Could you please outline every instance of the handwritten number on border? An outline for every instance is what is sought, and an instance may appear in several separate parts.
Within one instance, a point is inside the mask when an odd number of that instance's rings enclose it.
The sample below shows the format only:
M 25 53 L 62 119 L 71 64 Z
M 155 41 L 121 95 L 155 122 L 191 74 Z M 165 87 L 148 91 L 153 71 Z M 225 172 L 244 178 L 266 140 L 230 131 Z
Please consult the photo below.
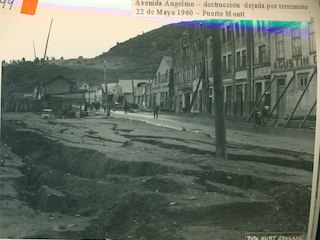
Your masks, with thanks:
M 0 4 L 2 4 L 2 8 L 3 10 L 6 6 L 6 4 L 10 5 L 9 11 L 10 9 L 11 11 L 14 1 L 15 0 L 0 0 Z

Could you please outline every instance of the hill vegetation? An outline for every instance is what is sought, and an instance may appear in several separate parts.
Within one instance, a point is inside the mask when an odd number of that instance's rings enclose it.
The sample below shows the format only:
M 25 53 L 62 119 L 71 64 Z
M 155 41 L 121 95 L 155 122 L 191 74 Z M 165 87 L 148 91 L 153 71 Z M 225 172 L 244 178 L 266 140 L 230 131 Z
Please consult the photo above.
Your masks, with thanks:
M 60 74 L 79 84 L 86 82 L 92 86 L 100 84 L 104 82 L 104 69 L 105 65 L 104 61 L 106 61 L 106 76 L 108 82 L 115 82 L 120 79 L 147 79 L 153 77 L 163 56 L 171 55 L 172 51 L 172 43 L 186 30 L 193 27 L 196 23 L 195 22 L 184 23 L 170 24 L 135 37 L 124 42 L 119 43 L 108 51 L 94 58 L 88 59 L 81 57 L 77 59 L 71 59 L 49 60 L 44 63 L 22 62 L 3 66 L 3 84 L 6 89 L 10 89 L 17 92 L 22 91 L 30 91 L 36 86 Z

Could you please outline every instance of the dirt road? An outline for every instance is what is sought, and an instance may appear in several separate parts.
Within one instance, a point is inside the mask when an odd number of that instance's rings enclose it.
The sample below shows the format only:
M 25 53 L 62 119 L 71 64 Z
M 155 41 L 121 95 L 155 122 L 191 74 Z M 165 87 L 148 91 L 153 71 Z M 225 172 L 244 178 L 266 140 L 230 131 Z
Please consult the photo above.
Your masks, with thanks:
M 284 150 L 280 148 L 262 144 L 252 145 L 242 141 L 231 142 L 228 147 L 229 159 L 224 161 L 214 158 L 214 141 L 211 134 L 199 131 L 192 132 L 152 125 L 130 119 L 97 117 L 93 118 L 43 120 L 38 114 L 22 113 L 3 115 L 1 135 L 2 139 L 1 148 L 6 150 L 8 159 L 0 169 L 11 176 L 1 179 L 1 189 L 10 188 L 15 194 L 2 194 L 0 201 L 11 203 L 0 205 L 0 212 L 7 211 L 4 218 L 9 220 L 0 222 L 1 237 L 36 237 L 134 239 L 204 239 L 243 239 L 245 232 L 265 231 L 269 232 L 286 231 L 305 232 L 308 218 L 312 163 L 312 155 L 307 152 L 289 148 Z M 27 207 L 26 211 L 10 212 L 17 206 L 10 204 L 17 201 Z M 22 225 L 29 220 L 30 224 Z

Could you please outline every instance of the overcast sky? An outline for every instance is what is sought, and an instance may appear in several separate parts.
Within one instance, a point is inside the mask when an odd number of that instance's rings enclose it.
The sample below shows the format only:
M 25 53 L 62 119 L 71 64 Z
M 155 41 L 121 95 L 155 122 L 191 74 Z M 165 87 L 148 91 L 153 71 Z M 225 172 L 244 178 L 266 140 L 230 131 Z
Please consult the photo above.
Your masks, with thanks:
M 14 14 L 0 14 L 0 58 L 4 59 L 8 61 L 14 59 L 18 60 L 24 57 L 28 60 L 34 60 L 33 40 L 35 43 L 37 57 L 43 58 L 46 41 L 51 19 L 53 17 L 53 22 L 47 54 L 50 57 L 60 58 L 62 56 L 65 58 L 76 58 L 80 56 L 87 57 L 94 57 L 102 53 L 107 51 L 118 42 L 123 42 L 140 34 L 160 27 L 169 23 L 169 20 L 138 18 L 132 16 L 129 10 L 119 8 L 116 10 L 109 11 L 105 8 L 79 8 L 71 7 L 67 8 L 58 5 L 54 6 L 46 5 L 47 6 L 38 5 L 37 13 L 33 16 L 18 13 Z

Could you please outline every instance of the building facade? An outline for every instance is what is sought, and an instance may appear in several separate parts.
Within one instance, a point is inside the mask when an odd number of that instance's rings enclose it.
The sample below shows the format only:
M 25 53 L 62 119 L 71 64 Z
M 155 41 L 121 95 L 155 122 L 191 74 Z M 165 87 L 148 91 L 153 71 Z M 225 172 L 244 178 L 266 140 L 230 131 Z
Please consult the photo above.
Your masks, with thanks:
M 158 68 L 152 83 L 152 104 L 154 105 L 158 105 L 160 106 L 160 110 L 165 111 L 172 111 L 173 109 L 173 79 L 172 58 L 168 56 L 164 56 L 161 61 Z
M 270 88 L 271 94 L 271 112 L 279 118 L 284 118 L 288 119 L 297 118 L 302 118 L 309 114 L 316 116 L 316 111 L 314 107 L 316 103 L 317 95 L 317 76 L 316 55 L 315 34 L 314 23 L 312 20 L 308 22 L 286 23 L 279 25 L 274 24 L 270 30 L 271 60 L 271 84 Z
M 205 71 L 204 63 L 205 61 L 204 56 L 205 45 L 204 41 L 206 34 L 203 25 L 195 22 L 195 25 L 190 29 L 183 32 L 182 36 L 174 42 L 173 51 L 173 68 L 174 90 L 175 98 L 174 96 L 175 110 L 177 112 L 203 112 L 206 108 L 207 101 L 203 93 L 207 85 L 207 82 L 204 75 Z
M 261 111 L 266 107 L 276 118 L 290 118 L 291 115 L 300 118 L 309 114 L 315 115 L 316 93 L 316 57 L 314 21 L 294 23 L 259 21 L 219 21 L 221 48 L 221 74 L 223 85 L 225 115 L 230 116 L 252 116 L 254 111 Z M 174 87 L 176 111 L 209 112 L 214 112 L 213 63 L 213 57 L 217 46 L 213 46 L 213 25 L 204 27 L 195 26 L 190 30 L 183 33 L 181 37 L 174 43 L 173 62 Z M 200 76 L 203 71 L 204 77 Z

